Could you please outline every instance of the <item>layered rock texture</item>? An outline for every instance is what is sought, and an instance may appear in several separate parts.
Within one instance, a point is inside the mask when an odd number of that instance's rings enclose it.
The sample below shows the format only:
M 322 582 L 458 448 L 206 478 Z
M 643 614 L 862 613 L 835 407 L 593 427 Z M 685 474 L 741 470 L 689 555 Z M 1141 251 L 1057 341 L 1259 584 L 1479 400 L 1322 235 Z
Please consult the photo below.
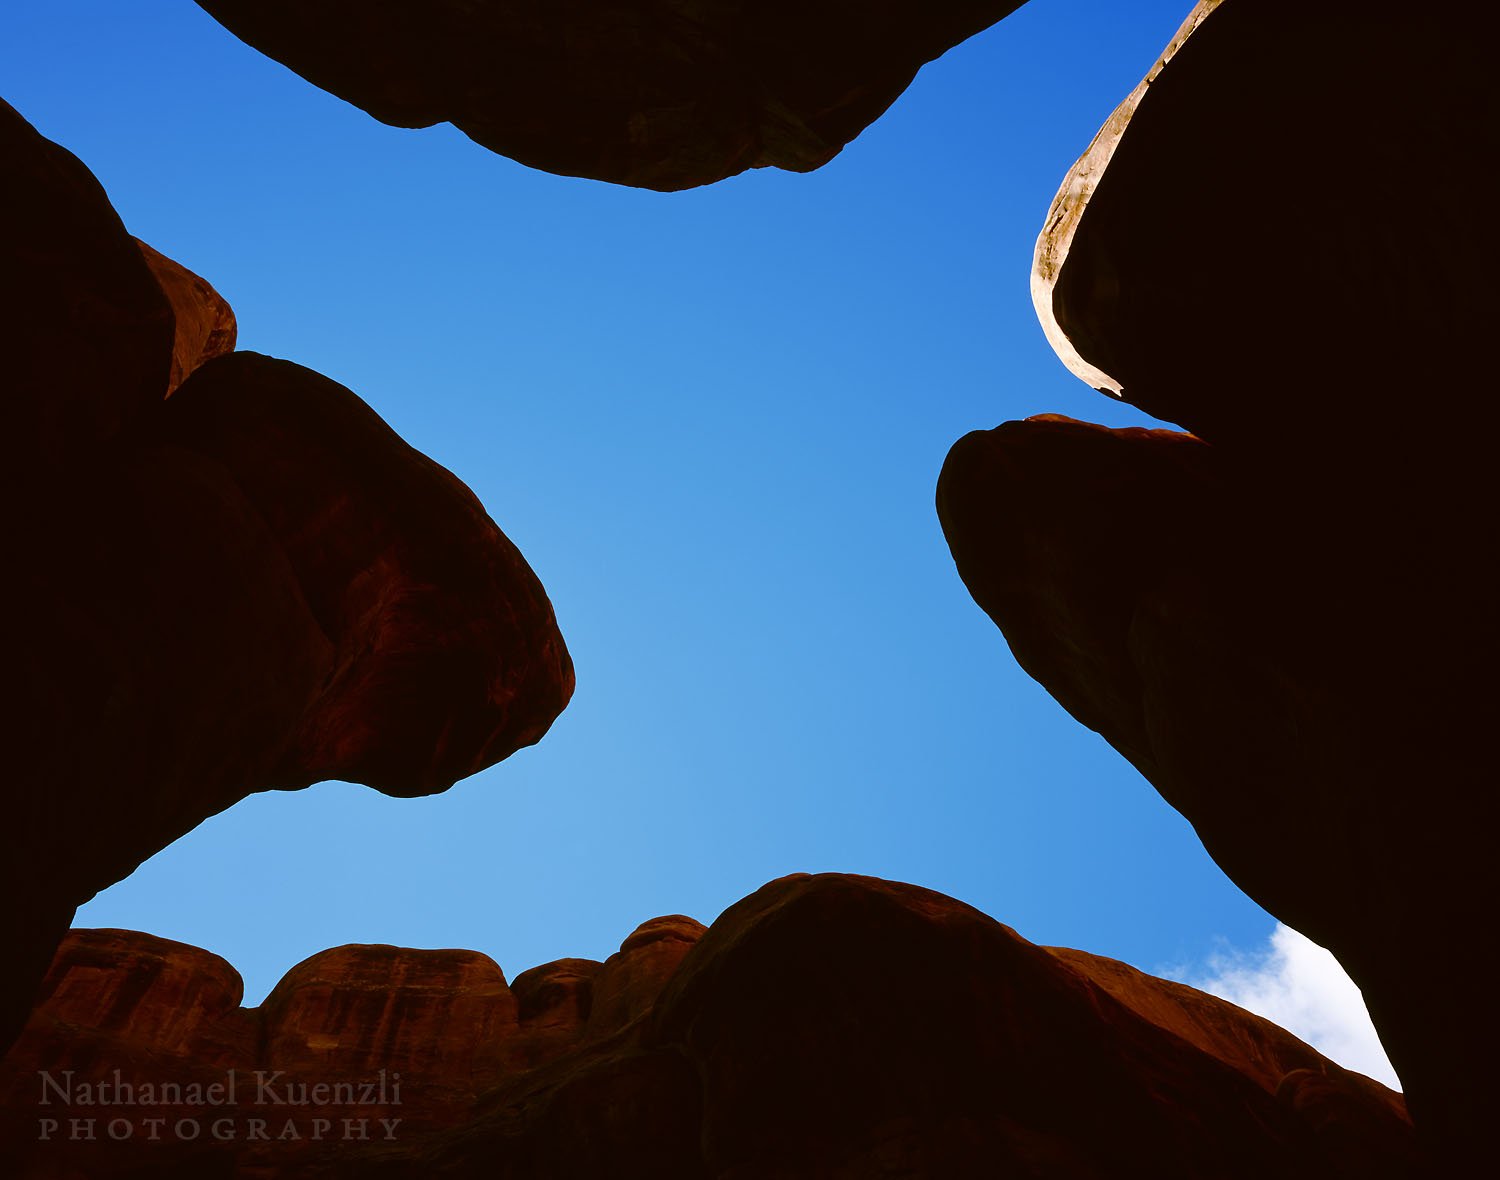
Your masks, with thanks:
M 540 582 L 469 491 L 453 475 L 407 446 L 354 394 L 315 372 L 253 353 L 234 352 L 234 314 L 208 283 L 130 237 L 87 168 L 0 105 L 0 153 L 7 179 L 0 197 L 0 284 L 9 397 L 11 585 L 17 602 L 9 648 L 20 677 L 10 720 L 24 739 L 4 783 L 4 896 L 28 900 L 6 910 L 7 971 L 0 1003 L 0 1044 L 12 1039 L 75 907 L 194 826 L 255 790 L 300 788 L 329 777 L 362 781 L 395 796 L 433 793 L 539 739 L 570 697 L 573 669 Z
M 170 303 L 174 322 L 174 343 L 171 367 L 167 387 L 167 396 L 177 389 L 189 374 L 211 359 L 234 351 L 237 335 L 237 323 L 232 309 L 220 294 L 202 278 L 137 239 L 137 244 L 158 284 Z
M 1400 1095 L 1333 1064 L 1282 1030 L 1225 1002 L 1082 952 L 1039 948 L 965 904 L 917 887 L 833 874 L 777 880 L 731 908 L 708 930 L 680 915 L 645 923 L 604 963 L 567 959 L 522 973 L 510 987 L 493 961 L 475 952 L 352 946 L 326 951 L 293 968 L 259 1009 L 242 1009 L 234 970 L 206 951 L 127 931 L 74 931 L 58 954 L 32 1022 L 0 1072 L 7 1175 L 38 1178 L 69 1175 L 610 1177 L 919 1176 L 1408 1177 L 1420 1169 Z
M 1039 241 L 1033 289 L 1042 320 L 1065 362 L 1096 386 L 1196 432 L 1112 430 L 1047 415 L 966 436 L 950 453 L 938 487 L 938 510 L 962 579 L 1004 632 L 1019 662 L 1077 718 L 1106 737 L 1189 819 L 1220 866 L 1269 911 L 1334 951 L 1360 986 L 1407 1092 L 1418 1127 L 1462 1169 L 1478 1151 L 1496 1091 L 1489 1061 L 1499 1046 L 1487 982 L 1494 959 L 1489 914 L 1495 894 L 1488 843 L 1500 817 L 1489 782 L 1497 634 L 1491 471 L 1495 401 L 1472 381 L 1472 342 L 1489 334 L 1497 253 L 1492 218 L 1468 216 L 1463 194 L 1498 122 L 1487 47 L 1496 18 L 1489 8 L 1229 0 L 1199 5 L 1148 80 L 1120 108 L 1062 186 Z M 1437 398 L 1443 412 L 1415 420 L 1415 408 Z M 1462 945 L 1483 965 L 1453 964 Z
M 774 166 L 802 173 L 826 163 L 894 101 L 924 64 L 1018 8 L 1022 0 L 961 0 L 941 5 L 866 0 L 568 0 L 545 4 L 495 0 L 201 0 L 200 5 L 246 42 L 320 86 L 394 126 L 421 127 L 447 121 L 487 148 L 539 169 L 660 190 L 675 190 L 710 183 L 753 167 Z

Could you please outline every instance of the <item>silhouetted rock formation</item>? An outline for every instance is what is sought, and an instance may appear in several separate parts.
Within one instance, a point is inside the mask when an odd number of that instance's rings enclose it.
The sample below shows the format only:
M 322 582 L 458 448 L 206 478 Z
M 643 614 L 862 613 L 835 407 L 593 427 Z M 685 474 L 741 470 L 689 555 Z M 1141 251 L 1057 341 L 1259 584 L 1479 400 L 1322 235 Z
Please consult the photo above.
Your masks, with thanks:
M 37 1013 L 0 1073 L 6 1165 L 15 1176 L 109 1175 L 475 1177 L 917 1176 L 938 1179 L 972 1175 L 1227 1177 L 1410 1177 L 1420 1172 L 1401 1097 L 1328 1061 L 1284 1031 L 1223 1001 L 1078 951 L 1041 949 L 963 903 L 909 885 L 831 874 L 777 880 L 731 908 L 707 931 L 680 915 L 645 923 L 605 965 L 570 959 L 522 973 L 511 990 L 493 962 L 479 953 L 355 946 L 326 951 L 293 968 L 259 1009 L 240 1009 L 234 971 L 210 953 L 129 931 L 74 931 L 58 954 Z M 611 969 L 633 1000 L 600 1020 Z M 220 1086 L 218 1104 L 184 1102 L 190 1082 Z M 93 1140 L 73 1129 L 72 1118 L 95 1119 Z M 538 1037 L 571 1036 L 537 1057 Z M 598 980 L 591 1012 L 585 980 Z
M 10 563 L 17 601 L 11 648 L 21 690 L 10 717 L 23 741 L 5 783 L 3 889 L 12 900 L 4 933 L 9 965 L 0 999 L 0 1044 L 10 1044 L 74 908 L 197 824 L 255 790 L 300 788 L 329 777 L 366 782 L 394 796 L 433 793 L 539 739 L 571 695 L 573 671 L 542 585 L 457 478 L 408 447 L 350 391 L 306 369 L 233 348 L 234 314 L 205 281 L 130 238 L 89 171 L 6 107 L 0 107 L 0 155 L 5 171 L 0 268 L 11 430 Z
M 967 435 L 951 451 L 938 484 L 938 511 L 959 571 L 975 599 L 1002 629 L 1018 662 L 1078 719 L 1110 740 L 1194 826 L 1209 852 L 1236 882 L 1274 914 L 1334 951 L 1362 989 L 1421 1126 L 1441 1140 L 1464 1138 L 1492 1086 L 1480 1047 L 1496 1043 L 1482 971 L 1434 971 L 1457 941 L 1484 927 L 1491 891 L 1480 886 L 1495 818 L 1495 800 L 1479 789 L 1489 757 L 1487 672 L 1496 652 L 1492 604 L 1500 587 L 1459 530 L 1484 528 L 1453 504 L 1446 522 L 1405 483 L 1384 488 L 1353 477 L 1345 490 L 1324 483 L 1347 468 L 1301 477 L 1289 463 L 1273 473 L 1227 449 L 1170 431 L 1112 430 L 1051 415 Z
M 0 333 L 6 359 L 7 408 L 15 461 L 44 470 L 60 457 L 93 450 L 160 402 L 169 386 L 174 334 L 172 306 L 93 175 L 69 152 L 41 136 L 8 105 L 0 104 L 0 159 L 7 182 L 0 186 L 0 281 L 4 299 Z
M 1023 0 L 961 0 L 941 5 L 850 0 L 571 0 L 541 5 L 502 0 L 198 0 L 202 6 L 247 43 L 387 124 L 416 128 L 448 121 L 489 149 L 544 170 L 660 190 L 692 188 L 762 165 L 807 172 L 827 162 L 895 100 L 924 64 L 1018 8 Z
M 1498 125 L 1489 48 L 1497 19 L 1493 8 L 1226 0 L 1199 6 L 1152 75 L 1115 114 L 1064 183 L 1038 242 L 1033 290 L 1048 337 L 1078 375 L 1200 435 L 1108 430 L 1044 416 L 966 437 L 953 448 L 938 486 L 939 513 L 963 581 L 1004 632 L 1019 662 L 1079 720 L 1107 737 L 1194 826 L 1217 863 L 1269 911 L 1334 951 L 1362 989 L 1422 1130 L 1461 1167 L 1481 1141 L 1497 1094 L 1489 1061 L 1500 1047 L 1487 988 L 1492 940 L 1482 939 L 1481 968 L 1445 966 L 1491 920 L 1490 839 L 1500 820 L 1490 780 L 1497 643 L 1492 472 L 1496 401 L 1473 381 L 1473 343 L 1493 332 L 1495 219 L 1471 214 L 1463 194 Z M 1414 418 L 1434 398 L 1442 412 Z
M 1500 22 L 1493 5 L 1370 4 L 1362 0 L 1209 0 L 1197 6 L 1146 80 L 1117 110 L 1061 185 L 1037 245 L 1033 292 L 1039 316 L 1059 353 L 1084 380 L 1218 444 L 1265 442 L 1281 450 L 1303 437 L 1318 451 L 1349 451 L 1378 442 L 1410 417 L 1418 391 L 1437 390 L 1443 410 L 1497 425 L 1495 403 L 1476 378 L 1475 349 L 1493 334 L 1493 267 L 1499 257 L 1494 221 L 1468 199 L 1500 114 L 1490 47 Z

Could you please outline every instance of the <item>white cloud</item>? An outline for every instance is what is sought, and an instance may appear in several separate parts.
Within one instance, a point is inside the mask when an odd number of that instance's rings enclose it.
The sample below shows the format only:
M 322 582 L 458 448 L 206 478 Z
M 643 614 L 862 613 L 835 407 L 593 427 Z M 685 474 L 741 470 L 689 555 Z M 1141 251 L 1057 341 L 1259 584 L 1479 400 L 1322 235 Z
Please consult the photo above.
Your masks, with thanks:
M 1286 1029 L 1337 1063 L 1399 1089 L 1401 1084 L 1390 1064 L 1367 1013 L 1361 993 L 1330 952 L 1279 922 L 1264 950 L 1246 952 L 1230 949 L 1211 955 L 1203 969 L 1178 968 L 1170 977 L 1239 1005 Z

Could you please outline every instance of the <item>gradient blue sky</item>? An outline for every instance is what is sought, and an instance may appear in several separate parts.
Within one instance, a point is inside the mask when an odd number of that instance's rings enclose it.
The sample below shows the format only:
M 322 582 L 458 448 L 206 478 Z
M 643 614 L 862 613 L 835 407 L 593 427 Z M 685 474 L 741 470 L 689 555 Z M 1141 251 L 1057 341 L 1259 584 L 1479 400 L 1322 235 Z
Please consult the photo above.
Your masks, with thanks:
M 479 148 L 453 129 L 391 130 L 239 43 L 188 0 L 50 0 L 6 7 L 0 26 L 4 98 L 95 171 L 132 232 L 211 280 L 237 310 L 243 347 L 294 360 L 353 388 L 411 442 L 466 480 L 545 582 L 578 668 L 578 695 L 543 743 L 433 799 L 394 800 L 346 783 L 257 796 L 207 822 L 80 911 L 78 925 L 133 927 L 213 949 L 242 971 L 253 1004 L 291 964 L 348 941 L 467 947 L 490 953 L 509 975 L 560 956 L 605 958 L 641 920 L 678 911 L 706 921 L 768 880 L 793 871 L 849 871 L 920 883 L 971 903 L 1039 942 L 1077 946 L 1153 970 L 1267 940 L 1274 922 L 1215 868 L 1188 827 L 1126 763 L 1022 673 L 955 573 L 932 504 L 944 453 L 965 431 L 1048 410 L 1120 426 L 1146 420 L 1076 382 L 1049 351 L 1028 301 L 1032 243 L 1062 175 L 1187 15 L 1190 0 L 1038 0 L 925 69 L 904 97 L 830 165 L 809 176 L 762 170 L 696 192 L 662 195 L 534 172 Z

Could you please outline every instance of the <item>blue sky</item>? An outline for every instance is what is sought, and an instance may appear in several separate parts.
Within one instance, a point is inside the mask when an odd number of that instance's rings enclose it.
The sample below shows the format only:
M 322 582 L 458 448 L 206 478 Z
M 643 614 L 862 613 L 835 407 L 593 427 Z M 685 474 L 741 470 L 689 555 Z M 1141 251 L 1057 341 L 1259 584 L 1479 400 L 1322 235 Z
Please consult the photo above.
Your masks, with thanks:
M 1184 822 L 1099 738 L 1075 723 L 1018 667 L 955 573 L 932 504 L 943 455 L 963 432 L 1046 411 L 1124 426 L 1147 420 L 1081 385 L 1053 356 L 1031 311 L 1027 282 L 1034 239 L 1062 175 L 1187 15 L 1188 0 L 1039 0 L 927 67 L 892 109 L 822 171 L 806 176 L 763 170 L 689 193 L 657 194 L 531 171 L 477 147 L 452 128 L 389 129 L 239 43 L 188 0 L 51 0 L 8 7 L 0 23 L 4 98 L 96 172 L 132 232 L 211 280 L 238 312 L 241 346 L 298 361 L 354 389 L 408 440 L 465 479 L 544 580 L 578 668 L 578 694 L 543 743 L 433 799 L 394 800 L 346 783 L 257 796 L 212 819 L 79 911 L 78 925 L 133 927 L 210 948 L 237 966 L 255 1003 L 290 965 L 323 948 L 353 941 L 478 948 L 510 974 L 561 956 L 605 958 L 645 918 L 680 911 L 706 921 L 769 879 L 794 871 L 849 871 L 914 882 L 962 898 L 1041 943 L 1074 945 L 1152 970 L 1207 962 L 1217 950 L 1265 944 L 1275 923 L 1222 876 Z

